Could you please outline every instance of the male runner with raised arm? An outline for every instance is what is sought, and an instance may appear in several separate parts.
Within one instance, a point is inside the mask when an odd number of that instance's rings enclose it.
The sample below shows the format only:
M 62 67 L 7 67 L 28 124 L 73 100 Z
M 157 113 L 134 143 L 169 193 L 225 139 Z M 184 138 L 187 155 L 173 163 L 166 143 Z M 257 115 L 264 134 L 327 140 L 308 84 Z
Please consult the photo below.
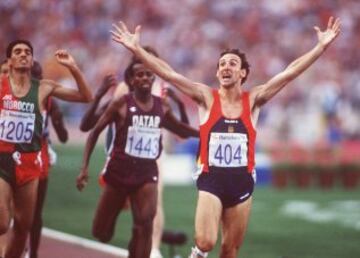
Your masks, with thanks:
M 243 241 L 250 214 L 254 184 L 255 150 L 256 125 L 261 107 L 272 98 L 290 82 L 304 72 L 317 60 L 340 33 L 340 20 L 330 17 L 327 28 L 323 31 L 314 26 L 317 35 L 318 41 L 315 47 L 308 52 L 291 63 L 286 69 L 263 84 L 253 87 L 248 91 L 243 90 L 243 85 L 249 73 L 249 65 L 246 59 L 245 54 L 236 49 L 227 50 L 221 53 L 217 66 L 216 76 L 219 81 L 219 88 L 215 90 L 201 83 L 194 82 L 175 71 L 164 61 L 149 54 L 140 47 L 140 26 L 136 27 L 135 32 L 131 33 L 123 22 L 116 25 L 111 33 L 114 41 L 120 43 L 132 52 L 150 69 L 156 74 L 176 87 L 191 98 L 198 104 L 200 121 L 199 172 L 200 176 L 197 180 L 198 198 L 195 220 L 195 246 L 192 250 L 190 258 L 206 257 L 208 252 L 212 250 L 216 243 L 220 223 L 222 227 L 221 234 L 222 235 L 220 258 L 236 258 Z
M 15 40 L 8 45 L 6 53 L 10 70 L 8 76 L 0 77 L 0 236 L 9 231 L 11 218 L 13 216 L 14 224 L 10 232 L 10 238 L 5 248 L 5 258 L 20 258 L 22 254 L 28 234 L 32 225 L 37 196 L 38 182 L 42 167 L 41 156 L 41 143 L 43 120 L 42 114 L 46 107 L 48 98 L 52 96 L 63 100 L 77 102 L 88 102 L 92 100 L 92 94 L 81 72 L 72 56 L 65 50 L 58 50 L 55 54 L 57 61 L 68 69 L 76 81 L 78 89 L 69 89 L 51 80 L 37 80 L 31 77 L 31 68 L 33 64 L 33 48 L 30 42 L 26 40 Z

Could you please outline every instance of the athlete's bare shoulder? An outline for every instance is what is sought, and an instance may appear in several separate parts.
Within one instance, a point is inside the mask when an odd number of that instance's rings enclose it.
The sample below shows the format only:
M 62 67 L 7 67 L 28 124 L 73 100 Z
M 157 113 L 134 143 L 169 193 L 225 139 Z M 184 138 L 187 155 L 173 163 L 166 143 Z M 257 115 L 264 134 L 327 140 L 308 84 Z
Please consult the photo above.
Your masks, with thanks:
M 53 80 L 47 79 L 42 79 L 38 82 L 40 82 L 40 86 L 43 88 L 47 88 L 52 89 L 56 86 L 56 84 Z
M 51 80 L 47 79 L 43 79 L 39 81 L 40 88 L 39 89 L 41 95 L 47 96 L 51 95 L 51 93 L 56 86 L 55 82 Z
M 40 104 L 41 102 L 44 106 L 45 107 L 47 102 L 47 98 L 52 95 L 52 94 L 54 90 L 58 85 L 52 80 L 47 79 L 43 79 L 39 81 L 39 96 Z

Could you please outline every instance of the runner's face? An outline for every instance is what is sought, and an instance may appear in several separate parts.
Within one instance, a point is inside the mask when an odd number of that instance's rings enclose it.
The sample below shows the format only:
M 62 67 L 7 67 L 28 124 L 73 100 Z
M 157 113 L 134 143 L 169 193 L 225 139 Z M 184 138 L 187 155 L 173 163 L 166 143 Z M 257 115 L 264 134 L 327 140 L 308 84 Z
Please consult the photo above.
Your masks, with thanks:
M 217 77 L 220 83 L 220 85 L 226 88 L 230 88 L 237 84 L 237 83 L 241 82 L 241 79 L 245 77 L 246 73 L 245 69 L 241 69 L 241 61 L 240 57 L 234 54 L 230 53 L 226 54 L 219 59 L 219 61 L 217 73 Z
M 142 91 L 151 92 L 151 90 L 155 77 L 152 71 L 148 69 L 142 64 L 135 64 L 133 67 L 133 73 L 132 84 L 136 90 L 137 89 L 138 89 Z
M 14 46 L 11 53 L 11 57 L 9 58 L 9 62 L 10 66 L 14 69 L 25 70 L 30 70 L 32 65 L 33 65 L 33 58 L 32 53 L 30 47 L 25 44 L 20 43 Z

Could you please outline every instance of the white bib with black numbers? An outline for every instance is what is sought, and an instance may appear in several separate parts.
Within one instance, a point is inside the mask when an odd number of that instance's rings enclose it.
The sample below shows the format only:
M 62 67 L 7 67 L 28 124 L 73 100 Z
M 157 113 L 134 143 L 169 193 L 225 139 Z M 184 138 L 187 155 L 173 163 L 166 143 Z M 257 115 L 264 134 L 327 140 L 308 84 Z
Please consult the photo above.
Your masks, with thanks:
M 240 133 L 217 133 L 213 132 L 210 134 L 209 149 L 209 165 L 219 167 L 242 167 L 248 165 L 247 154 L 247 148 L 248 138 L 246 134 Z
M 153 128 L 134 126 L 130 126 L 128 129 L 127 139 L 126 142 L 125 153 L 131 156 L 140 158 L 151 159 L 155 159 L 159 156 L 160 146 L 161 128 Z
M 16 143 L 31 143 L 33 137 L 35 125 L 35 114 L 31 113 L 17 111 L 7 110 L 2 109 L 0 113 L 0 140 L 7 142 Z

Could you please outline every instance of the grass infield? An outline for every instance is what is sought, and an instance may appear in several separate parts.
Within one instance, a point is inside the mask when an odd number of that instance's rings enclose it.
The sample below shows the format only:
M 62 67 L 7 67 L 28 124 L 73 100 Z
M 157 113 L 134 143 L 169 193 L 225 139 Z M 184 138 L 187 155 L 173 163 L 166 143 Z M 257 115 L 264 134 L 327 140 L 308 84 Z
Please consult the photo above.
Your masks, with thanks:
M 239 257 L 251 258 L 360 258 L 360 189 L 347 191 L 340 187 L 329 191 L 312 188 L 307 190 L 288 189 L 281 191 L 265 186 L 255 188 L 253 209 L 246 237 Z M 76 190 L 75 179 L 78 174 L 82 158 L 83 147 L 63 146 L 55 146 L 58 156 L 58 163 L 51 171 L 48 195 L 44 212 L 44 223 L 46 227 L 83 237 L 93 239 L 91 235 L 91 225 L 100 190 L 97 183 L 97 175 L 104 163 L 104 153 L 103 148 L 99 147 L 94 151 L 90 165 L 90 182 L 86 189 L 81 193 Z M 176 247 L 175 251 L 183 257 L 187 256 L 192 245 L 193 227 L 196 200 L 197 196 L 195 186 L 165 186 L 164 193 L 164 204 L 166 220 L 165 228 L 186 232 L 189 240 L 185 246 Z M 116 246 L 126 248 L 131 233 L 131 214 L 127 211 L 120 214 L 115 235 L 111 243 Z M 217 247 L 208 257 L 213 258 L 218 257 L 220 237 Z M 168 246 L 162 246 L 162 251 L 165 257 L 168 257 Z

